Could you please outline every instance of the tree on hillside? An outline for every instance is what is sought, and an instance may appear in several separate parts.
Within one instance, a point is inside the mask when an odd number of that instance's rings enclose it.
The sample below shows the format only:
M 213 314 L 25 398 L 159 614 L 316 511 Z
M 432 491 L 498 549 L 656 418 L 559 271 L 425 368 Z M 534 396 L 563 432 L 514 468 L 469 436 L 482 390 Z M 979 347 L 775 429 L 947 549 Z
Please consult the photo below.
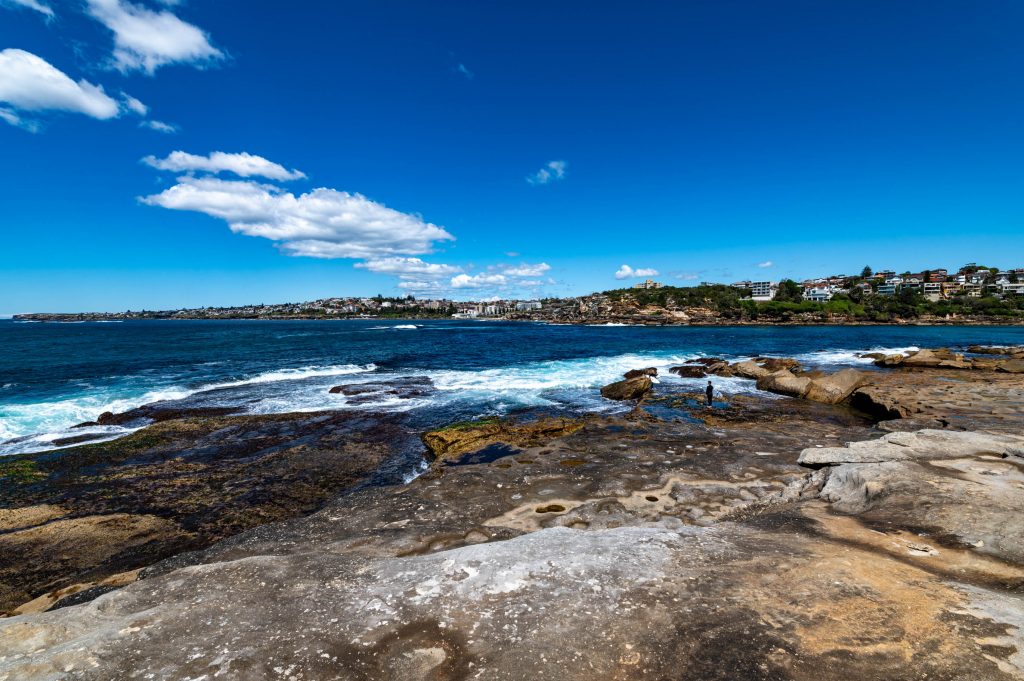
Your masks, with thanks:
M 873 269 L 869 266 L 865 266 L 862 270 L 860 276 L 865 279 L 869 278 L 873 276 Z
M 776 295 L 774 300 L 782 302 L 793 302 L 795 303 L 803 301 L 803 289 L 799 284 L 791 279 L 785 279 L 780 281 Z

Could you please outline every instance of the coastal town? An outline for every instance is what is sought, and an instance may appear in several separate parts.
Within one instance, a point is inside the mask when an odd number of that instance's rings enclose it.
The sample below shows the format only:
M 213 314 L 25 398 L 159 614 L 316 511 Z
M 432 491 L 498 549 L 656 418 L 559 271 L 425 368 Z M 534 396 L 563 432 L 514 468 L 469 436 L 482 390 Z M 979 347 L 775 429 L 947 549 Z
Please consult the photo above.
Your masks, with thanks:
M 482 301 L 457 301 L 449 299 L 418 299 L 414 297 L 330 297 L 307 302 L 152 311 L 61 313 L 35 313 L 14 315 L 19 321 L 91 321 L 143 319 L 365 319 L 411 318 L 500 319 L 588 323 L 644 317 L 651 323 L 713 323 L 717 319 L 745 318 L 757 319 L 783 316 L 786 312 L 805 316 L 820 312 L 833 322 L 840 317 L 864 317 L 863 307 L 883 310 L 871 320 L 881 322 L 909 315 L 908 308 L 917 302 L 920 316 L 941 316 L 948 319 L 969 318 L 983 312 L 1014 318 L 1024 316 L 1024 267 L 1004 269 L 969 263 L 956 270 L 940 268 L 915 272 L 864 268 L 859 275 L 838 274 L 796 281 L 789 279 L 723 283 L 703 281 L 696 286 L 676 287 L 647 279 L 628 288 L 568 298 L 518 299 L 493 299 Z M 888 309 L 902 303 L 901 309 Z

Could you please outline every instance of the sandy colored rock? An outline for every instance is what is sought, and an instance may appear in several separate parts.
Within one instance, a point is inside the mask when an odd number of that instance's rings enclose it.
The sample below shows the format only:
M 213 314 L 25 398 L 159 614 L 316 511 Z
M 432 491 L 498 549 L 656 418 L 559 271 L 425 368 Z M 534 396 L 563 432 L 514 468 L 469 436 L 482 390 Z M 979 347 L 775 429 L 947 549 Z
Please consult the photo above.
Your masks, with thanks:
M 844 447 L 806 448 L 799 454 L 798 463 L 805 465 L 827 465 L 847 463 L 868 463 L 972 457 L 984 455 L 997 456 L 1024 456 L 1024 437 L 1004 434 L 966 432 L 927 429 L 914 432 L 894 432 L 874 440 L 851 442 Z
M 794 397 L 804 397 L 811 387 L 812 379 L 804 376 L 797 376 L 787 369 L 784 369 L 768 374 L 758 379 L 756 384 L 758 389 Z
M 844 369 L 838 372 L 817 378 L 813 378 L 805 395 L 806 399 L 827 404 L 837 404 L 848 398 L 852 392 L 866 383 L 869 379 L 863 372 L 853 369 Z
M 601 388 L 601 395 L 606 398 L 619 401 L 637 399 L 641 399 L 649 393 L 653 387 L 653 383 L 649 377 L 645 376 L 629 379 L 607 385 Z

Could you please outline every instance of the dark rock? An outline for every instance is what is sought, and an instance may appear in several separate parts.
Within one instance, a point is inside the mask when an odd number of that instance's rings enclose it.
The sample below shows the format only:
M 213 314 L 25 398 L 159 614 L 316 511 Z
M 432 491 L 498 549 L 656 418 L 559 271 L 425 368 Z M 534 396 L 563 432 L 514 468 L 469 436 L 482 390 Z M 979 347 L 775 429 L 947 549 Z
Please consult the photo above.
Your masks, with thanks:
M 393 380 L 367 383 L 346 384 L 332 387 L 328 392 L 332 394 L 342 394 L 349 398 L 346 404 L 366 404 L 393 397 L 401 399 L 408 399 L 425 396 L 434 392 L 434 385 L 429 377 L 415 377 L 397 378 Z
M 628 380 L 644 376 L 651 377 L 655 377 L 659 374 L 657 368 L 653 367 L 648 367 L 650 368 L 636 369 L 628 371 L 624 374 L 624 378 Z
M 670 373 L 686 378 L 702 378 L 706 376 L 706 371 L 704 366 L 687 364 L 687 365 L 674 366 L 669 369 Z

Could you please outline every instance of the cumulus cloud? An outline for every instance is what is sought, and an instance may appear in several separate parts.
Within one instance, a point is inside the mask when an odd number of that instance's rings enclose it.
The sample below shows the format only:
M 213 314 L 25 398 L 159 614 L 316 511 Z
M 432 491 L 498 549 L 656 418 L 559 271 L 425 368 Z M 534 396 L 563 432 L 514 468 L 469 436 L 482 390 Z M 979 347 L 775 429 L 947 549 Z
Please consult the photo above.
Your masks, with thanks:
M 0 0 L 0 5 L 17 6 L 28 8 L 41 13 L 50 18 L 54 17 L 54 12 L 50 6 L 37 0 Z
M 0 52 L 0 104 L 9 105 L 0 108 L 0 116 L 9 123 L 34 128 L 38 123 L 21 115 L 25 112 L 62 111 L 78 113 L 102 120 L 118 117 L 122 111 L 118 102 L 106 94 L 102 87 L 83 80 L 75 81 L 43 59 L 31 53 L 16 48 L 8 48 Z
M 233 232 L 273 240 L 285 252 L 291 255 L 324 258 L 378 259 L 396 255 L 414 255 L 432 252 L 435 242 L 455 239 L 444 228 L 425 222 L 421 218 L 394 210 L 358 194 L 322 188 L 297 196 L 278 187 L 251 181 L 224 180 L 217 177 L 179 177 L 177 184 L 158 194 L 139 198 L 143 204 L 177 210 L 200 212 L 226 221 Z
M 152 130 L 166 134 L 172 134 L 178 132 L 178 128 L 177 126 L 156 120 L 147 120 L 140 123 L 140 127 L 144 127 Z
M 523 264 L 511 267 L 503 268 L 502 273 L 508 276 L 515 277 L 539 277 L 551 269 L 550 265 L 543 263 L 536 264 Z
M 457 289 L 480 288 L 500 287 L 505 285 L 508 281 L 506 277 L 502 274 L 480 273 L 475 275 L 461 274 L 454 277 L 450 280 L 451 287 Z
M 470 69 L 460 62 L 455 69 L 459 73 L 467 79 L 472 80 L 475 75 Z
M 403 278 L 442 277 L 461 272 L 462 268 L 446 264 L 430 263 L 414 257 L 388 257 L 356 263 L 355 267 L 378 273 L 393 274 Z
M 644 268 L 634 269 L 628 265 L 624 264 L 614 273 L 616 279 L 621 280 L 631 278 L 638 278 L 658 276 L 659 272 L 655 269 L 649 268 Z
M 555 181 L 564 179 L 567 170 L 568 162 L 561 160 L 555 160 L 549 162 L 534 174 L 527 176 L 526 180 L 529 184 L 536 185 L 543 185 Z
M 246 152 L 238 153 L 213 152 L 207 156 L 201 156 L 179 151 L 174 151 L 162 160 L 151 155 L 143 158 L 142 162 L 157 169 L 175 172 L 192 172 L 196 171 L 212 173 L 229 172 L 242 177 L 262 177 L 275 180 L 294 180 L 306 177 L 304 173 L 294 169 L 290 171 L 281 165 L 260 156 L 250 154 Z
M 156 11 L 122 0 L 87 0 L 87 9 L 90 15 L 111 30 L 114 36 L 113 65 L 122 72 L 141 70 L 151 75 L 159 67 L 174 63 L 186 63 L 202 65 L 224 58 L 224 53 L 212 45 L 207 34 L 199 28 L 180 19 L 173 13 L 166 10 Z
M 762 268 L 768 268 L 773 267 L 774 263 L 770 260 L 766 260 L 768 261 L 764 261 L 757 264 L 757 267 Z

